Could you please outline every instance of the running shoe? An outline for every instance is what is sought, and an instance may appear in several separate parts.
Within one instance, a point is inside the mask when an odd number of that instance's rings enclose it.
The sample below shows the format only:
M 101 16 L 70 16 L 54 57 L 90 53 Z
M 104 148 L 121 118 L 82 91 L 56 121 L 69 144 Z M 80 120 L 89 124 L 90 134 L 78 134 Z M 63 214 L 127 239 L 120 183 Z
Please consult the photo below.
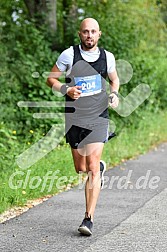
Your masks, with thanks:
M 104 173 L 106 170 L 106 163 L 102 160 L 100 160 L 100 170 L 101 184 L 101 190 L 103 188 L 104 184 Z
M 79 226 L 78 231 L 82 234 L 89 236 L 92 235 L 93 222 L 92 222 L 90 217 L 86 217 L 88 218 L 84 218 L 81 225 Z

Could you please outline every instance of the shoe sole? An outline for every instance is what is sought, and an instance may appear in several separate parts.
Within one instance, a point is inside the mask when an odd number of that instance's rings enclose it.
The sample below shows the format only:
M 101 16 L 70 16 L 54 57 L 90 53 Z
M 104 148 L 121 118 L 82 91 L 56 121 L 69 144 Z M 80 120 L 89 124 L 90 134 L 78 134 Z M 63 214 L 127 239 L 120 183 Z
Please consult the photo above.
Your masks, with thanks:
M 102 163 L 104 168 L 102 173 L 101 174 L 101 189 L 103 189 L 104 183 L 104 174 L 106 170 L 106 163 L 102 160 L 100 160 L 100 163 Z
M 92 232 L 85 226 L 81 227 L 80 228 L 79 226 L 78 231 L 83 234 L 88 236 L 92 235 Z

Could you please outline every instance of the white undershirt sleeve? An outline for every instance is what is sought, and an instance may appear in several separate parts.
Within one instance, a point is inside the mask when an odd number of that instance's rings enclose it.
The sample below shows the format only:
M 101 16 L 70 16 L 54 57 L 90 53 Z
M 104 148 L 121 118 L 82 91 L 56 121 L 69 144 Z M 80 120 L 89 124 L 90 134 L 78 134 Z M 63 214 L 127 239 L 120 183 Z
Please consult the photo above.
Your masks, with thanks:
M 116 65 L 115 62 L 115 58 L 113 54 L 112 53 L 105 50 L 107 59 L 107 72 L 110 73 L 114 72 L 115 70 Z
M 65 72 L 72 68 L 73 61 L 74 51 L 73 53 L 73 48 L 71 45 L 71 47 L 63 51 L 58 58 L 56 62 L 56 65 L 61 72 Z

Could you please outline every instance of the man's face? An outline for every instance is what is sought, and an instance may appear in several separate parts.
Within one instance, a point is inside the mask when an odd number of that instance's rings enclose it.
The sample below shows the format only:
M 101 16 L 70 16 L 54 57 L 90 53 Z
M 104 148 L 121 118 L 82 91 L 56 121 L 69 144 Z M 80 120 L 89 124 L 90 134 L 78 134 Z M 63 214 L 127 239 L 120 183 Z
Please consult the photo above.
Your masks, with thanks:
M 83 49 L 88 50 L 95 48 L 96 48 L 97 44 L 101 34 L 101 31 L 99 31 L 99 27 L 97 23 L 95 22 L 90 21 L 86 21 L 84 22 L 83 22 L 80 28 L 79 35 L 83 48 Z

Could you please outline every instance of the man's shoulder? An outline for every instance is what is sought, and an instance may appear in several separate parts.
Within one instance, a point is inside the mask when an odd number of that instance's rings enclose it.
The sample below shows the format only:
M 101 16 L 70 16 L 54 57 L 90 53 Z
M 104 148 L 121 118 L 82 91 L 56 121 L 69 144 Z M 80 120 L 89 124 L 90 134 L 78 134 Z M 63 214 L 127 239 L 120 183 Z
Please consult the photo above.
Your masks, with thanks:
M 111 52 L 102 47 L 99 47 L 99 49 L 103 50 L 105 53 L 108 59 L 109 56 L 110 57 L 114 58 L 114 54 Z
M 113 53 L 105 49 L 104 50 L 104 51 L 106 55 L 107 61 L 111 62 L 115 61 L 115 58 Z
M 66 56 L 67 54 L 67 56 L 72 55 L 73 55 L 74 51 L 73 53 L 73 46 L 70 46 L 70 47 L 62 51 L 61 54 L 62 55 Z
M 106 55 L 110 56 L 114 56 L 115 55 L 111 52 L 105 49 L 104 50 L 106 54 Z

